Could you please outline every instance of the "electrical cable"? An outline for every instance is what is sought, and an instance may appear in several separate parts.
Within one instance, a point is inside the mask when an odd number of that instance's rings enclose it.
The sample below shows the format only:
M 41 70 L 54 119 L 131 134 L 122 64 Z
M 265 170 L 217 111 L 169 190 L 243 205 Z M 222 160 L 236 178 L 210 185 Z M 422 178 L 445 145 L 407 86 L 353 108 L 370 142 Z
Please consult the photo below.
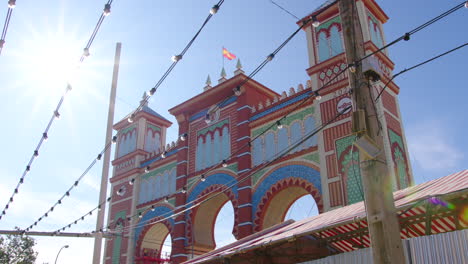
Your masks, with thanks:
M 382 48 L 377 51 L 370 54 L 368 56 L 375 54 L 392 45 L 399 41 L 399 40 L 397 41 L 393 41 L 392 43 L 388 44 Z M 441 18 L 438 19 L 433 21 L 425 26 L 421 28 L 418 28 L 417 31 L 412 32 L 415 33 L 423 28 L 428 26 L 429 25 L 442 18 L 443 17 L 441 14 Z M 334 78 L 335 78 L 340 74 L 347 70 L 350 66 L 348 64 L 348 67 L 347 67 L 337 74 Z M 326 88 L 326 85 L 325 85 L 320 88 L 321 89 L 316 90 L 316 92 Z M 250 142 L 254 141 L 252 140 L 246 145 L 250 145 Z M 361 61 L 366 58 L 366 57 L 359 60 Z M 263 63 L 259 66 L 263 67 L 265 65 L 262 65 Z M 328 84 L 333 80 L 334 79 L 330 80 Z M 444 16 L 448 15 L 449 14 L 445 14 Z M 264 131 L 265 133 L 268 129 Z M 257 72 L 259 71 L 255 71 L 255 73 Z M 273 127 L 273 125 L 269 127 Z M 205 22 L 204 24 L 206 24 Z M 219 167 L 219 164 L 218 165 Z
M 387 82 L 377 96 L 374 101 L 377 102 L 377 101 L 381 96 L 384 91 L 388 86 L 393 79 L 394 79 L 398 76 L 404 73 L 419 67 L 425 64 L 433 61 L 437 59 L 455 51 L 464 47 L 468 45 L 468 42 L 467 42 L 450 50 L 438 55 L 431 58 L 415 65 L 409 68 L 403 70 L 392 76 Z
M 9 26 L 11 17 L 13 10 L 16 6 L 16 0 L 10 0 L 8 1 L 8 5 L 7 14 L 5 20 L 4 25 L 1 36 L 0 37 L 0 56 L 6 41 L 6 36 Z
M 50 208 L 40 217 L 32 224 L 28 227 L 21 230 L 26 231 L 26 232 L 30 230 L 40 222 L 51 214 L 57 206 L 62 204 L 64 198 L 69 197 L 72 190 L 77 187 L 79 183 L 88 173 L 98 161 L 102 158 L 105 152 L 111 147 L 112 143 L 116 143 L 118 133 L 117 135 L 113 136 L 112 141 L 106 144 L 104 148 L 97 156 L 89 165 L 84 171 L 75 181 L 69 188 Z
M 424 23 L 410 31 L 406 33 L 402 36 L 396 39 L 390 43 L 369 54 L 365 56 L 356 62 L 358 63 L 375 54 L 389 47 L 402 40 L 406 41 L 410 40 L 410 36 L 429 26 L 447 16 L 451 14 L 459 9 L 463 8 L 467 2 L 465 0 L 464 2 L 459 4 L 447 11 L 439 15 Z
M 291 16 L 298 20 L 300 20 L 300 18 L 299 18 L 284 8 L 272 0 L 270 0 L 270 2 L 285 12 Z
M 156 221 L 151 221 L 152 219 L 147 220 L 142 223 L 138 223 L 133 226 L 130 225 L 124 228 L 126 230 L 130 230 L 130 228 L 139 228 L 144 226 L 161 222 L 169 219 L 179 215 L 192 209 L 222 194 L 227 190 L 247 180 L 253 175 L 259 171 L 265 168 L 291 151 L 295 149 L 333 122 L 351 108 L 350 106 L 338 113 L 335 117 L 319 127 L 307 135 L 304 136 L 290 146 L 277 153 L 275 158 L 270 161 L 265 163 L 261 166 L 257 167 L 255 171 L 251 172 L 244 176 L 239 179 L 232 184 L 228 186 L 219 186 L 220 191 L 210 196 L 194 204 L 189 207 L 190 203 L 185 204 L 186 208 L 174 213 L 170 212 L 161 215 L 164 216 L 170 214 L 172 214 L 168 216 L 163 218 Z M 191 202 L 191 203 L 196 202 L 198 198 Z M 180 206 L 177 208 L 183 208 L 184 206 Z M 214 190 L 214 192 L 218 190 Z
M 52 125 L 54 120 L 60 118 L 60 109 L 65 99 L 65 96 L 72 90 L 72 86 L 68 83 L 65 90 L 60 99 L 37 145 L 20 179 L 9 200 L 5 206 L 0 216 L 0 221 L 5 216 L 7 211 L 12 203 L 13 203 L 14 197 L 19 191 L 20 185 L 24 183 L 25 176 L 30 172 L 33 161 L 38 157 L 40 148 L 44 141 L 48 140 L 48 132 Z M 113 0 L 109 0 L 105 5 L 103 10 L 91 36 L 85 48 L 83 53 L 80 58 L 79 62 L 82 63 L 85 57 L 89 57 L 89 49 L 96 35 L 99 30 L 104 18 L 110 14 L 110 10 Z M 6 30 L 4 27 L 4 34 L 6 34 Z M 11 0 L 9 1 L 16 2 Z
M 172 57 L 173 62 L 162 76 L 154 86 L 148 91 L 139 105 L 130 115 L 129 120 L 134 117 L 135 117 L 136 113 L 140 111 L 148 101 L 154 94 L 163 82 L 172 71 L 174 68 L 183 57 L 188 50 L 192 45 L 208 22 L 210 21 L 214 14 L 216 14 L 224 2 L 224 0 L 221 0 L 211 8 L 209 14 L 202 24 L 200 28 L 184 48 L 181 53 Z

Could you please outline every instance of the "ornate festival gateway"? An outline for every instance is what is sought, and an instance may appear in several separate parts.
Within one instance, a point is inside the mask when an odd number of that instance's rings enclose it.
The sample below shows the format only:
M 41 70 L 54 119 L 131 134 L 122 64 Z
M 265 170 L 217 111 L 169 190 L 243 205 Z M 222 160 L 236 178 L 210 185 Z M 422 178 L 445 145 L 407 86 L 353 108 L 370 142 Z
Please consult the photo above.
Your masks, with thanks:
M 114 230 L 120 231 L 119 235 L 106 242 L 105 263 L 133 263 L 150 255 L 159 260 L 164 239 L 170 234 L 172 239 L 171 263 L 181 263 L 193 254 L 200 255 L 215 249 L 214 225 L 218 212 L 225 203 L 231 202 L 234 209 L 234 223 L 233 234 L 238 240 L 283 222 L 289 207 L 303 195 L 312 195 L 320 214 L 362 201 L 358 151 L 353 145 L 355 137 L 351 132 L 351 111 L 342 112 L 351 105 L 347 66 L 343 44 L 341 21 L 336 1 L 328 1 L 297 24 L 314 16 L 321 24 L 310 22 L 303 28 L 306 34 L 310 68 L 305 69 L 311 80 L 280 94 L 251 79 L 236 90 L 247 78 L 239 61 L 233 77 L 227 79 L 224 69 L 217 84 L 213 86 L 209 78 L 202 93 L 168 110 L 177 119 L 180 139 L 166 145 L 166 130 L 172 123 L 146 105 L 137 113 L 131 123 L 125 118 L 113 126 L 119 132 L 110 189 L 119 196 L 111 201 L 108 225 Z M 403 189 L 414 184 L 398 101 L 399 86 L 391 82 L 375 105 L 381 118 L 381 131 L 385 139 L 385 154 L 394 190 Z M 374 0 L 357 0 L 357 11 L 362 25 L 365 51 L 370 53 L 386 45 L 381 25 L 389 19 Z M 370 85 L 375 97 L 391 77 L 394 65 L 386 50 L 375 55 L 383 79 Z M 320 100 L 313 92 L 328 84 L 320 93 Z M 319 132 L 306 140 L 300 141 L 315 131 Z M 324 130 L 317 129 L 328 123 Z

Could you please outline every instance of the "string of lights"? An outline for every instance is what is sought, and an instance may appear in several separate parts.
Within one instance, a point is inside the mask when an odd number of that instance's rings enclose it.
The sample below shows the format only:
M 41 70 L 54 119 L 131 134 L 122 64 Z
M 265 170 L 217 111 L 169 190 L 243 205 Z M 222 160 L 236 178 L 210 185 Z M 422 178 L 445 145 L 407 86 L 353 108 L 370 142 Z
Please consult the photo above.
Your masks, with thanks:
M 365 56 L 359 60 L 360 61 L 355 62 L 353 66 L 373 55 L 380 52 L 385 49 L 397 43 L 402 40 L 408 41 L 410 40 L 410 36 L 416 33 L 429 26 L 447 16 L 460 9 L 464 7 L 468 8 L 468 1 L 465 1 L 461 3 L 441 14 L 418 26 L 412 30 L 406 33 L 402 36 L 398 38 L 377 50 Z
M 87 175 L 89 171 L 93 168 L 96 163 L 101 160 L 104 154 L 111 146 L 111 144 L 116 143 L 117 139 L 117 135 L 116 135 L 112 138 L 111 142 L 107 143 L 105 147 L 89 165 L 84 171 L 75 181 L 63 195 L 41 216 L 33 223 L 23 231 L 27 231 L 26 232 L 32 229 L 40 222 L 49 216 L 54 210 L 57 206 L 62 204 L 63 200 L 71 195 L 71 191 L 78 186 L 83 177 Z
M 363 60 L 369 56 L 373 55 L 398 42 L 399 40 L 397 41 L 393 41 L 393 42 L 374 52 L 370 54 L 358 61 L 359 62 Z M 353 71 L 352 69 L 354 65 L 350 64 L 352 65 L 349 65 L 343 70 L 336 75 L 335 78 L 340 74 L 349 69 L 352 73 Z M 314 92 L 314 95 L 317 100 L 320 98 L 320 94 L 318 94 L 318 91 L 320 91 L 325 88 L 326 88 L 326 84 L 324 86 Z M 128 220 L 133 217 L 137 216 L 141 217 L 141 211 L 140 213 L 130 217 L 126 220 Z M 275 125 L 272 125 L 264 131 L 264 133 L 269 129 L 270 129 Z M 220 164 L 216 164 L 218 165 L 212 167 L 212 169 L 218 168 Z M 316 19 L 312 18 L 313 23 L 318 22 Z M 249 146 L 254 139 L 253 139 L 245 146 Z M 421 28 L 416 31 L 411 33 L 412 34 L 413 34 L 422 29 L 423 28 Z M 182 192 L 186 191 L 185 187 L 180 191 Z M 224 165 L 226 162 L 224 159 L 222 164 L 220 165 Z M 147 94 L 152 95 L 155 93 L 150 93 L 151 91 Z M 203 176 L 202 174 L 201 180 L 204 181 Z M 134 179 L 132 179 L 132 184 L 134 181 Z M 188 207 L 189 203 L 185 205 Z M 105 228 L 101 228 L 101 233 L 103 229 Z M 150 208 L 154 210 L 154 207 Z M 194 207 L 193 206 L 189 208 L 189 209 Z M 434 20 L 431 24 L 435 22 Z M 401 38 L 405 40 L 407 39 L 403 38 Z M 448 15 L 447 13 L 445 16 Z M 427 27 L 428 25 L 424 26 Z M 407 36 L 407 34 L 404 35 Z M 109 225 L 108 228 L 110 228 Z
M 184 57 L 186 53 L 192 45 L 199 35 L 203 29 L 215 14 L 217 13 L 224 2 L 224 0 L 221 0 L 211 8 L 207 17 L 199 29 L 192 38 L 186 45 L 182 51 L 177 55 L 171 56 L 172 63 L 166 71 L 161 77 L 155 85 L 148 91 L 144 97 L 140 102 L 139 106 L 132 112 L 128 118 L 128 122 L 132 123 L 136 115 L 144 106 L 155 93 L 160 86 L 182 58 Z
M 232 96 L 236 96 L 240 95 L 241 87 L 255 76 L 268 62 L 272 60 L 277 53 L 306 25 L 311 22 L 314 27 L 318 27 L 320 25 L 320 21 L 318 21 L 316 16 L 325 11 L 333 5 L 330 5 L 323 9 L 318 13 L 303 22 L 302 26 L 292 34 L 272 53 L 239 85 L 234 89 L 234 93 L 226 97 L 222 102 L 229 100 Z M 317 100 L 321 99 L 320 91 L 321 91 L 330 85 L 336 78 L 349 69 L 350 72 L 354 73 L 356 65 L 357 65 L 366 58 L 378 53 L 402 40 L 400 39 L 410 40 L 405 38 L 408 33 L 405 34 L 405 35 L 388 44 L 374 52 L 362 58 L 353 64 L 350 64 L 345 68 L 336 74 L 336 75 L 320 88 L 314 91 L 313 95 Z M 213 166 L 200 177 L 203 182 L 205 174 L 219 167 L 219 165 L 226 167 L 227 165 L 227 160 L 248 146 L 250 146 L 253 141 L 261 136 L 275 126 L 282 127 L 281 121 L 291 113 L 295 111 L 311 98 L 307 97 L 300 102 L 295 108 L 268 127 L 253 139 L 243 146 L 237 151 L 221 162 Z M 409 34 L 414 34 L 422 29 L 459 9 L 464 4 L 461 4 L 442 14 L 432 19 L 413 30 L 410 31 Z M 181 135 L 181 140 L 186 140 L 187 134 Z M 166 152 L 161 153 L 161 158 L 165 158 Z M 209 112 L 204 120 L 208 122 L 209 118 Z M 133 184 L 136 178 L 132 178 L 129 182 Z M 145 170 L 148 171 L 151 169 L 149 165 Z M 217 107 L 222 104 L 221 102 Z M 212 109 L 216 110 L 216 107 Z
M 8 6 L 7 13 L 2 33 L 0 37 L 0 56 L 6 41 L 6 35 L 8 30 L 11 17 L 13 10 L 16 6 L 16 0 L 8 0 Z
M 40 149 L 42 145 L 48 138 L 48 133 L 54 121 L 55 120 L 60 118 L 60 109 L 64 101 L 66 96 L 72 89 L 72 86 L 69 82 L 66 87 L 65 91 L 62 95 L 42 135 L 32 155 L 27 164 L 17 185 L 0 215 L 0 220 L 5 216 L 7 211 L 14 200 L 14 196 L 18 194 L 20 186 L 23 184 L 26 176 L 30 171 L 33 163 L 35 159 L 39 156 Z M 80 63 L 84 61 L 84 59 L 90 55 L 89 50 L 96 36 L 105 17 L 109 15 L 111 11 L 111 5 L 114 0 L 108 0 L 104 7 L 99 19 L 89 40 L 84 49 L 79 61 Z M 9 0 L 9 13 L 11 17 L 11 9 L 13 9 L 16 2 L 15 0 Z M 6 34 L 6 30 L 5 27 L 2 34 Z M 7 22 L 9 19 L 7 16 Z
M 269 161 L 256 168 L 254 171 L 246 172 L 246 175 L 242 177 L 237 181 L 232 181 L 225 186 L 220 186 L 212 192 L 207 195 L 211 195 L 210 196 L 201 200 L 200 197 L 191 202 L 181 206 L 177 207 L 178 211 L 174 213 L 170 212 L 162 214 L 161 218 L 156 221 L 154 221 L 151 219 L 132 225 L 127 226 L 122 230 L 129 230 L 133 228 L 138 228 L 157 223 L 164 221 L 184 213 L 209 201 L 222 194 L 226 191 L 243 182 L 247 180 L 251 177 L 256 173 L 267 167 L 293 150 L 315 135 L 337 119 L 338 118 L 349 110 L 352 106 L 349 106 L 337 114 L 334 118 L 330 120 L 318 127 L 313 131 L 306 135 L 300 138 L 294 143 L 275 154 L 275 156 Z M 143 212 L 139 212 L 137 217 L 141 218 Z M 153 210 L 155 207 L 150 207 L 152 208 L 148 210 Z
M 242 147 L 235 153 L 230 156 L 231 157 L 233 156 L 245 147 L 250 146 L 252 142 L 272 128 L 274 125 L 281 126 L 281 120 L 287 117 L 291 113 L 301 106 L 306 100 L 305 98 L 301 103 L 296 106 L 296 108 L 281 118 L 275 123 L 268 127 L 261 133 Z M 443 54 L 437 56 L 415 66 L 418 67 L 426 63 L 436 59 L 467 45 L 468 44 L 464 44 Z M 218 164 L 210 168 L 210 170 L 201 175 L 201 181 L 204 181 L 204 175 L 213 170 L 218 168 L 220 164 Z M 320 91 L 326 88 L 332 80 L 330 80 L 327 84 L 316 90 L 316 92 Z M 335 78 L 352 66 L 353 65 L 348 65 L 348 67 L 339 72 Z M 222 161 L 221 166 L 226 167 L 227 165 L 226 159 Z M 314 93 L 317 100 L 321 97 L 319 93 Z M 137 213 L 136 215 L 129 217 L 132 218 L 138 215 L 140 217 L 142 216 L 142 212 Z M 413 67 L 398 74 L 401 74 L 409 70 L 414 69 Z M 183 188 L 182 192 L 186 191 L 186 187 Z M 380 49 L 379 53 L 380 52 L 384 49 Z M 364 58 L 358 61 L 361 62 Z M 362 195 L 363 197 L 362 190 L 360 190 Z M 394 41 L 393 44 L 398 43 Z M 194 203 L 196 200 L 191 202 Z M 188 203 L 186 206 L 190 204 Z M 204 197 L 199 197 L 202 198 Z
M 209 21 L 213 15 L 217 13 L 222 4 L 223 4 L 224 0 L 221 0 L 211 8 L 208 16 L 202 25 L 196 33 L 185 47 L 180 54 L 172 57 L 173 62 L 167 71 L 163 75 L 156 85 L 149 91 L 146 94 L 145 98 L 141 102 L 139 107 L 132 113 L 128 119 L 129 122 L 133 122 L 133 118 L 135 117 L 136 113 L 140 111 L 144 105 L 148 102 L 149 98 L 155 93 L 157 89 L 162 83 L 176 65 L 182 58 L 195 41 L 202 30 Z M 92 43 L 97 32 L 102 22 L 104 16 L 108 15 L 110 12 L 110 5 L 112 1 L 105 6 L 105 11 L 108 10 L 108 12 L 104 12 L 97 24 L 95 29 L 86 47 L 85 47 L 83 55 L 80 59 L 80 61 L 89 55 L 89 47 Z M 58 230 L 64 230 L 72 224 L 76 224 L 77 221 L 73 221 L 72 223 Z M 117 137 L 113 137 L 113 141 L 115 141 Z M 84 217 L 81 217 L 76 220 L 82 219 Z M 133 184 L 134 180 L 130 182 Z M 98 207 L 102 206 L 101 203 Z M 96 160 L 92 161 L 96 163 Z M 34 225 L 33 223 L 30 227 Z M 107 200 L 110 201 L 110 199 Z
M 419 67 L 425 64 L 433 61 L 453 52 L 464 47 L 468 45 L 468 42 L 463 44 L 443 53 L 440 54 L 422 62 L 415 65 L 409 68 L 405 68 L 405 69 L 392 76 L 386 83 L 377 96 L 375 100 L 376 103 L 379 98 L 380 98 L 384 91 L 393 80 L 398 76 L 409 71 Z
M 56 234 L 57 234 L 64 231 L 68 228 L 71 228 L 72 225 L 74 225 L 78 224 L 79 221 L 84 221 L 86 217 L 91 216 L 92 216 L 93 212 L 97 210 L 99 210 L 100 211 L 102 207 L 105 203 L 109 202 L 112 200 L 112 196 L 109 196 L 105 201 L 99 204 L 94 208 L 85 214 L 66 225 L 61 228 L 60 228 L 53 232 Z M 94 234 L 96 232 L 94 231 L 90 233 Z M 102 230 L 101 231 L 102 233 Z

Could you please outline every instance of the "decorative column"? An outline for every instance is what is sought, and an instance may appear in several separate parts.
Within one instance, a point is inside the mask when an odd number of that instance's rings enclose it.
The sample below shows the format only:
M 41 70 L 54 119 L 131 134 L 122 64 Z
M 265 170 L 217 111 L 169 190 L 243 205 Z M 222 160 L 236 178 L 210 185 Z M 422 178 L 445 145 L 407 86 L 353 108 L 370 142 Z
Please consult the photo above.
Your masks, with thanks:
M 236 148 L 238 151 L 237 159 L 238 163 L 238 181 L 249 175 L 251 168 L 251 147 L 247 145 L 251 139 L 250 136 L 249 120 L 251 111 L 250 107 L 247 103 L 247 96 L 245 92 L 245 88 L 241 88 L 241 95 L 237 98 L 238 106 L 237 110 L 238 118 L 237 128 L 238 130 L 238 136 L 236 140 Z M 240 239 L 253 233 L 252 204 L 252 195 L 251 178 L 249 177 L 245 180 L 238 184 L 238 193 L 239 191 L 238 206 L 237 210 L 239 218 L 238 227 L 238 232 L 235 238 Z
M 186 134 L 185 141 L 178 140 L 177 165 L 176 188 L 178 192 L 174 195 L 176 199 L 175 204 L 176 208 L 175 211 L 184 209 L 183 205 L 186 203 L 186 193 L 179 192 L 187 185 L 188 163 L 188 144 L 190 137 L 188 129 L 189 127 L 188 121 L 185 116 L 182 115 L 177 117 L 179 124 L 179 135 L 183 135 Z M 172 238 L 173 242 L 172 247 L 172 263 L 180 263 L 187 260 L 188 257 L 186 248 L 187 244 L 186 241 L 186 214 L 182 213 L 176 217 L 172 233 Z

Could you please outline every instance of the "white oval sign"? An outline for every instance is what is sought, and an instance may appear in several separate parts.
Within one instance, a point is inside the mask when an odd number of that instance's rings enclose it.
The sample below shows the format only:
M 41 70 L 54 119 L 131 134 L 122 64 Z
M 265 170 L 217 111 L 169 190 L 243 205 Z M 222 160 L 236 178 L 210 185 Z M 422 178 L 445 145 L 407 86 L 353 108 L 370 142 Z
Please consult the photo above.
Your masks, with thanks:
M 350 112 L 352 108 L 352 102 L 351 98 L 347 97 L 345 97 L 340 100 L 339 101 L 337 105 L 337 111 L 340 113 L 346 109 L 347 107 L 348 109 L 342 114 L 346 114 Z M 351 108 L 348 108 L 349 107 Z

